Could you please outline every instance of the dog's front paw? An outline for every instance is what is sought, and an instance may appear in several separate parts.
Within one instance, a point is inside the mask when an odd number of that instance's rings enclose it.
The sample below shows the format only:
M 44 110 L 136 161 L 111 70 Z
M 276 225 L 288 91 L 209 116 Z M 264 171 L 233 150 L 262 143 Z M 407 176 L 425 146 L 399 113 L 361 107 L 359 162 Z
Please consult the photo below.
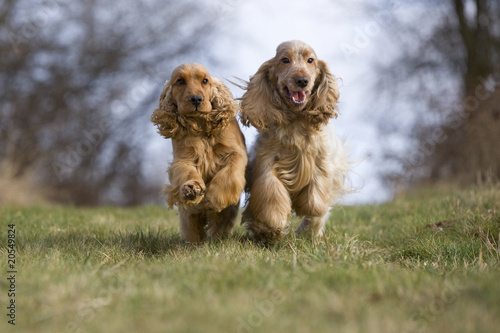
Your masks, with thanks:
M 200 199 L 204 196 L 205 192 L 205 186 L 206 185 L 201 182 L 190 180 L 183 184 L 181 188 L 181 194 L 184 200 L 187 201 L 193 201 L 199 198 Z

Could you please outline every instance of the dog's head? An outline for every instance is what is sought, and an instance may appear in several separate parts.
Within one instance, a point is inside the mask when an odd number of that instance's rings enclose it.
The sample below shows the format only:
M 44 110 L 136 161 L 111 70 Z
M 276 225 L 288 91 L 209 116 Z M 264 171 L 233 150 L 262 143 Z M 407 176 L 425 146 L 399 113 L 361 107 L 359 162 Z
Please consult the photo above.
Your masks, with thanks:
M 230 119 L 234 117 L 239 108 L 234 100 L 230 91 L 219 79 L 211 77 L 207 69 L 199 64 L 189 63 L 180 65 L 173 70 L 170 80 L 166 82 L 160 97 L 159 106 L 154 112 L 151 119 L 158 127 L 160 133 L 168 138 L 176 138 L 188 135 L 199 135 L 203 134 L 210 135 L 215 131 L 224 128 Z
M 287 121 L 305 119 L 316 126 L 328 122 L 329 118 L 336 116 L 337 102 L 339 97 L 339 93 L 335 78 L 331 73 L 326 62 L 318 59 L 314 50 L 304 42 L 298 41 L 290 41 L 280 44 L 277 48 L 275 57 L 265 62 L 248 82 L 247 91 L 242 98 L 242 118 L 245 125 L 251 124 L 260 130 L 267 128 L 272 124 L 282 125 Z

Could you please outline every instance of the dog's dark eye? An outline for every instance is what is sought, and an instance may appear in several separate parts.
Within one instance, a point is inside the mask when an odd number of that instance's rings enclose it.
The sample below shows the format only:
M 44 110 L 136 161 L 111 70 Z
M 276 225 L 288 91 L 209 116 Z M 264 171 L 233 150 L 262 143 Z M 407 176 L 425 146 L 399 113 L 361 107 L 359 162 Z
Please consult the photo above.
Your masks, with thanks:
M 289 58 L 285 58 L 287 57 L 281 59 L 282 63 L 289 63 L 290 62 Z
M 309 63 L 313 63 L 314 61 L 314 59 L 312 58 L 310 58 L 306 61 Z
M 176 83 L 178 85 L 184 85 L 186 83 L 184 79 L 180 78 L 182 79 L 178 79 Z
M 208 83 L 208 79 L 205 78 L 202 82 L 203 84 L 207 84 Z

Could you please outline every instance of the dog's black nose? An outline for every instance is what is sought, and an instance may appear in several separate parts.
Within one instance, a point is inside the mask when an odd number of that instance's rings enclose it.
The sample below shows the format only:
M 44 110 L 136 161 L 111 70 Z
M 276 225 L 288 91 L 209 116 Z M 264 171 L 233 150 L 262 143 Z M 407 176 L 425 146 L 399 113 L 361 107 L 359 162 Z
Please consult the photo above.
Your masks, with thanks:
M 307 86 L 309 81 L 309 78 L 306 76 L 296 76 L 294 79 L 295 83 L 300 87 L 303 88 Z
M 189 102 L 195 106 L 196 106 L 200 105 L 203 100 L 203 97 L 199 95 L 193 95 L 189 97 Z

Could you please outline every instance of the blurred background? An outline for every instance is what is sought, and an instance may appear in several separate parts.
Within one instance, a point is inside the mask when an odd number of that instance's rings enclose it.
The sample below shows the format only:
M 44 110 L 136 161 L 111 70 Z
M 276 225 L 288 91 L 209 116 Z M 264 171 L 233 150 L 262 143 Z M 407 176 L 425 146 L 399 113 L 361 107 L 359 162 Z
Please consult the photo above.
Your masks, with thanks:
M 40 204 L 53 202 L 80 205 L 134 205 L 164 202 L 158 193 L 168 180 L 165 171 L 171 158 L 171 143 L 158 135 L 149 118 L 158 101 L 163 83 L 179 63 L 196 62 L 204 64 L 214 77 L 222 78 L 237 98 L 244 92 L 228 82 L 236 77 L 247 80 L 263 62 L 274 56 L 276 45 L 287 40 L 300 39 L 312 46 L 320 59 L 327 60 L 334 75 L 341 78 L 341 116 L 333 122 L 339 135 L 347 141 L 354 161 L 352 182 L 357 191 L 345 198 L 346 204 L 382 202 L 403 191 L 431 183 L 452 182 L 463 186 L 500 178 L 500 0 L 335 1 L 331 0 L 292 1 L 243 0 L 181 1 L 159 0 L 114 2 L 99 0 L 72 2 L 64 0 L 3 0 L 0 6 L 0 92 L 1 96 L 0 149 L 0 204 Z M 248 146 L 254 142 L 255 130 L 244 128 Z

